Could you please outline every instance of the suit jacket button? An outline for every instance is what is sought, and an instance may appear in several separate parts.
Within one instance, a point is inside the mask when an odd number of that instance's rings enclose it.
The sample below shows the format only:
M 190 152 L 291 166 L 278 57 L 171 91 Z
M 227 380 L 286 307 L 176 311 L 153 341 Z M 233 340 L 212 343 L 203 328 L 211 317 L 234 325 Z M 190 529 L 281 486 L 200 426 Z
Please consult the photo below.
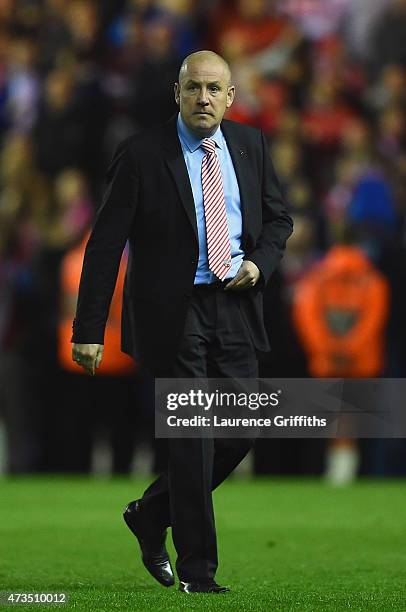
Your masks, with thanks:
M 184 301 L 188 301 L 191 297 L 191 294 L 187 293 L 185 295 L 184 293 L 183 299 L 184 297 Z

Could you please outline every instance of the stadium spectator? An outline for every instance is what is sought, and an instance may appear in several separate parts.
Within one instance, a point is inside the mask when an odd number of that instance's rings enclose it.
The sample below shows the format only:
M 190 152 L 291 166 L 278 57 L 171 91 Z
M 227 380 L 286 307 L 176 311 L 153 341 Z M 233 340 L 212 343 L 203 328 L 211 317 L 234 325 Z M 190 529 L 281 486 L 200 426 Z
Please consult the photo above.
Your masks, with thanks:
M 390 0 L 383 14 L 377 19 L 371 35 L 369 50 L 369 61 L 373 75 L 377 78 L 385 66 L 392 64 L 399 65 L 406 69 L 406 49 L 404 43 L 406 32 L 406 0 Z
M 279 7 L 280 12 L 291 17 L 307 37 L 313 40 L 317 40 L 328 36 L 336 32 L 339 28 L 346 11 L 352 0 L 280 0 Z
M 294 323 L 307 355 L 310 373 L 313 377 L 326 378 L 372 378 L 382 375 L 385 364 L 385 330 L 389 308 L 389 286 L 383 276 L 376 270 L 362 251 L 358 247 L 339 245 L 330 249 L 324 259 L 306 274 L 296 288 L 292 313 Z M 352 439 L 336 439 L 330 443 L 327 455 L 326 477 L 334 484 L 341 485 L 351 481 L 357 473 L 359 461 L 356 441 Z
M 10 51 L 10 61 L 8 62 L 7 87 L 7 107 L 8 123 L 11 129 L 27 132 L 32 128 L 35 123 L 37 117 L 40 87 L 40 83 L 36 68 L 38 52 L 37 44 L 32 39 L 24 38 L 14 38 L 12 44 Z
M 274 0 L 267 2 L 263 0 L 238 0 L 234 2 L 222 2 L 212 18 L 213 28 L 210 34 L 213 46 L 232 64 L 241 57 L 250 56 L 270 48 L 275 42 L 280 40 L 292 26 L 285 18 L 277 13 Z
M 388 5 L 388 0 L 352 0 L 347 4 L 341 27 L 344 41 L 350 55 L 354 60 L 362 63 L 367 61 L 370 47 L 370 42 L 371 32 Z
M 293 319 L 308 356 L 310 372 L 315 377 L 376 377 L 383 371 L 385 359 L 384 331 L 387 318 L 389 298 L 387 283 L 359 248 L 347 246 L 334 246 L 327 254 L 324 259 L 309 272 L 296 288 L 293 313 Z
M 50 200 L 49 185 L 36 169 L 32 157 L 31 144 L 26 135 L 10 133 L 4 142 L 0 158 L 0 410 L 5 423 L 8 451 L 7 468 L 12 473 L 30 472 L 40 469 L 43 451 L 41 433 L 41 409 L 36 378 L 36 364 L 31 358 L 34 345 L 32 334 L 38 312 L 38 290 L 34 277 L 34 263 L 38 255 L 47 225 L 47 213 Z
M 106 329 L 105 354 L 99 377 L 90 380 L 72 360 L 70 340 L 72 332 L 72 318 L 76 309 L 77 296 L 84 251 L 88 237 L 87 231 L 81 242 L 66 252 L 61 264 L 60 318 L 58 328 L 58 355 L 60 365 L 65 374 L 61 381 L 63 392 L 61 396 L 62 408 L 59 420 L 60 460 L 60 471 L 88 473 L 91 468 L 92 450 L 98 435 L 102 436 L 110 442 L 112 451 L 112 473 L 129 473 L 132 463 L 135 438 L 135 414 L 141 411 L 139 406 L 135 406 L 131 374 L 135 373 L 134 361 L 120 351 L 120 321 L 122 302 L 121 296 L 123 288 L 127 256 L 123 256 Z M 110 409 L 113 402 L 116 409 Z

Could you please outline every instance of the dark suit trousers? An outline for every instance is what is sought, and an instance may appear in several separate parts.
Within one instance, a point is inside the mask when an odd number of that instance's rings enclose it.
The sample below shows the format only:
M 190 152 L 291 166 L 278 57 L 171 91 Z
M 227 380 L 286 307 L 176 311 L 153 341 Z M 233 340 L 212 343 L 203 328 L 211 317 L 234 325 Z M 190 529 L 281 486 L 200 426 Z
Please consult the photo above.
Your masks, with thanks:
M 149 515 L 157 526 L 171 526 L 173 539 L 178 556 L 176 566 L 180 581 L 208 580 L 214 577 L 218 565 L 215 523 L 211 492 L 229 475 L 245 456 L 251 447 L 252 441 L 247 439 L 186 439 L 168 439 L 169 453 L 168 469 L 145 491 L 143 498 Z M 241 316 L 238 292 L 225 291 L 221 285 L 216 288 L 206 287 L 195 287 L 188 312 L 184 334 L 176 359 L 167 370 L 157 373 L 157 377 L 198 378 L 254 378 L 258 376 L 257 356 L 245 319 Z

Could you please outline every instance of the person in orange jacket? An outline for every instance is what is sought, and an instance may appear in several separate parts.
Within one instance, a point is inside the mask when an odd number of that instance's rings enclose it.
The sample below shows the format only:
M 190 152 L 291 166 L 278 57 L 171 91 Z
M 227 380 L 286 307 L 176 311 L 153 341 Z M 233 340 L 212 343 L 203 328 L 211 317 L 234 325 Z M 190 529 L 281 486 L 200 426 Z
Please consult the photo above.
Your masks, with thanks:
M 126 252 L 124 252 L 106 327 L 104 357 L 99 369 L 100 375 L 96 378 L 89 378 L 82 369 L 71 358 L 72 319 L 76 306 L 83 256 L 88 237 L 87 234 L 80 243 L 67 252 L 62 262 L 60 274 L 61 286 L 61 303 L 58 336 L 58 359 L 63 372 L 63 384 L 62 405 L 67 407 L 60 413 L 60 461 L 62 470 L 70 472 L 88 472 L 92 466 L 92 452 L 95 441 L 107 438 L 112 452 L 112 469 L 114 473 L 128 473 L 131 467 L 134 449 L 136 428 L 135 420 L 141 417 L 148 420 L 147 409 L 141 415 L 143 406 L 135 406 L 135 393 L 139 393 L 142 380 L 139 376 L 134 377 L 137 367 L 133 360 L 120 350 L 120 322 L 122 302 L 122 295 L 126 264 Z M 141 403 L 148 404 L 148 397 L 141 398 Z M 114 401 L 114 411 L 110 408 Z
M 325 258 L 307 273 L 296 288 L 292 315 L 294 323 L 308 358 L 309 371 L 313 377 L 328 378 L 364 378 L 380 376 L 384 367 L 385 359 L 385 329 L 389 308 L 389 283 L 374 267 L 360 248 L 354 246 L 338 245 L 330 249 Z M 359 457 L 356 439 L 335 439 L 330 442 L 327 453 L 326 477 L 332 484 L 343 485 L 354 479 L 358 469 Z
M 296 289 L 293 310 L 293 320 L 308 357 L 310 373 L 315 377 L 371 377 L 378 376 L 384 367 L 385 347 L 384 331 L 389 309 L 389 290 L 387 281 L 374 267 L 359 247 L 340 245 L 331 248 L 324 259 L 311 270 L 298 285 Z
M 61 315 L 59 325 L 59 338 L 58 351 L 60 364 L 66 370 L 84 375 L 84 371 L 72 359 L 72 351 L 70 341 L 72 334 L 72 318 L 75 313 L 84 252 L 89 237 L 88 233 L 79 244 L 65 255 L 61 268 L 61 290 L 62 294 Z M 99 369 L 100 374 L 122 376 L 133 374 L 135 370 L 134 361 L 127 355 L 121 351 L 120 345 L 122 296 L 126 265 L 128 255 L 125 251 L 121 262 L 115 290 L 113 296 L 106 328 L 104 357 Z

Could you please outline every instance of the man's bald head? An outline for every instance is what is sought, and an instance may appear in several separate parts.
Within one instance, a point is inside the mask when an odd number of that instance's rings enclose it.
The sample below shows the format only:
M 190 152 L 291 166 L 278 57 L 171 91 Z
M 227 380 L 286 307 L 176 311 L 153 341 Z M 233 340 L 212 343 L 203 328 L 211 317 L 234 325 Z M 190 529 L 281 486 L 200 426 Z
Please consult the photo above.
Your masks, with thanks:
M 227 84 L 230 85 L 231 79 L 231 71 L 227 62 L 218 54 L 212 51 L 206 50 L 195 52 L 189 55 L 183 60 L 179 73 L 179 83 L 181 83 L 188 74 L 189 70 L 193 70 L 196 65 L 202 65 L 206 64 L 210 66 L 212 64 L 217 66 L 223 68 Z
M 174 92 L 176 101 L 180 108 L 180 114 L 183 121 L 188 128 L 201 138 L 212 136 L 222 121 L 225 111 L 232 105 L 236 89 L 230 83 L 230 68 L 222 57 L 211 51 L 200 51 L 187 56 L 182 64 L 179 75 L 179 82 L 175 84 Z

